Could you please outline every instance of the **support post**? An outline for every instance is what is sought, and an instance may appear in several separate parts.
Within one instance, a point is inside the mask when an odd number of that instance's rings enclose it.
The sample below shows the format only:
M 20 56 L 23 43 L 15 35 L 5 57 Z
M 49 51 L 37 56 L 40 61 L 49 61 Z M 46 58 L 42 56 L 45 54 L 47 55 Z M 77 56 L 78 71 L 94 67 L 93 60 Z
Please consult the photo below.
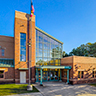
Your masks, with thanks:
M 42 69 L 40 70 L 41 74 L 40 85 L 41 86 L 43 86 L 42 81 Z
M 62 72 L 60 68 L 60 81 L 63 81 L 61 80 L 62 76 Z
M 36 67 L 36 82 L 39 82 L 38 77 L 39 79 L 38 74 L 38 69 Z
M 69 83 L 69 69 L 67 69 L 67 83 Z

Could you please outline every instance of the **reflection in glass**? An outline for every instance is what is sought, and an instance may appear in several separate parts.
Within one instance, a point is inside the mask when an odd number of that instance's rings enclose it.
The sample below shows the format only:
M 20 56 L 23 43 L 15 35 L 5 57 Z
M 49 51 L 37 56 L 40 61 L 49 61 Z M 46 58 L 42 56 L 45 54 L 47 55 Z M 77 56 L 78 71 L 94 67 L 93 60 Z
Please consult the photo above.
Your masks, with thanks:
M 20 33 L 20 61 L 26 61 L 26 34 L 24 33 Z
M 60 58 L 62 58 L 62 44 L 58 42 L 52 38 L 48 36 L 40 31 L 36 29 L 36 64 L 39 65 L 56 65 L 56 66 L 60 65 Z

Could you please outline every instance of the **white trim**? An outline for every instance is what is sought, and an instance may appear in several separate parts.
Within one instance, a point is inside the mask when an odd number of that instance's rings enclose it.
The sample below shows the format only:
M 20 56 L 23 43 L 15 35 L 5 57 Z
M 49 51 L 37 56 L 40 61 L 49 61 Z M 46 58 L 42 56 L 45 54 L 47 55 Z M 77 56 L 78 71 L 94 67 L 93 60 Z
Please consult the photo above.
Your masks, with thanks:
M 13 81 L 15 79 L 0 79 L 0 81 Z
M 15 79 L 15 81 L 19 81 L 21 79 Z
M 33 80 L 35 80 L 35 78 L 30 79 Z
M 85 69 L 79 69 L 76 71 L 85 71 Z
M 6 69 L 0 69 L 0 71 L 4 71 Z

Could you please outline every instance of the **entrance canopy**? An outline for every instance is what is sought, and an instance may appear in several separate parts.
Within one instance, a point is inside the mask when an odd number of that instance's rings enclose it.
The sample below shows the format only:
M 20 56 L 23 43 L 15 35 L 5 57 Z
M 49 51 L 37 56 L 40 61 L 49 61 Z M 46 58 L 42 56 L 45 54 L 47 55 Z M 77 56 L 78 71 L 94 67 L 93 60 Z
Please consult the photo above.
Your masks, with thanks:
M 71 69 L 71 66 L 53 66 L 49 65 L 51 66 L 36 66 L 36 68 L 43 69 L 45 68 L 50 69 Z
M 71 68 L 71 66 L 53 66 L 49 65 L 51 66 L 47 65 L 48 66 L 41 65 L 43 66 L 36 66 L 36 76 L 37 78 L 38 79 L 38 69 L 40 69 L 40 75 L 41 73 L 40 80 L 40 85 L 42 85 L 42 77 L 43 75 L 42 72 L 43 74 L 42 70 L 45 69 L 67 69 L 67 81 L 69 84 L 69 71 Z M 60 73 L 60 81 L 61 79 L 61 71 Z M 52 77 L 51 74 L 49 77 Z M 48 77 L 48 73 L 47 76 Z M 37 82 L 39 81 L 37 80 Z M 43 76 L 43 78 L 44 78 L 44 77 Z M 47 79 L 48 79 L 49 78 L 47 78 Z

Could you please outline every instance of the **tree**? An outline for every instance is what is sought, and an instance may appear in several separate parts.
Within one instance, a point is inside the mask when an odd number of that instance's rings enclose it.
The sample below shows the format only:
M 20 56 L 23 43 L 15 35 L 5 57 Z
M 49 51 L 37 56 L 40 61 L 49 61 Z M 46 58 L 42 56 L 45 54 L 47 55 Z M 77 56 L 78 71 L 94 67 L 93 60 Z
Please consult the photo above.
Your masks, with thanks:
M 70 54 L 67 54 L 64 50 L 63 52 L 63 58 L 66 57 L 70 56 L 68 55 Z
M 68 54 L 71 56 L 75 55 L 78 56 L 91 56 L 96 57 L 96 43 L 93 43 L 93 44 L 89 42 L 90 43 L 84 44 L 86 45 L 83 44 L 80 46 L 76 48 L 72 48 L 74 49 Z

